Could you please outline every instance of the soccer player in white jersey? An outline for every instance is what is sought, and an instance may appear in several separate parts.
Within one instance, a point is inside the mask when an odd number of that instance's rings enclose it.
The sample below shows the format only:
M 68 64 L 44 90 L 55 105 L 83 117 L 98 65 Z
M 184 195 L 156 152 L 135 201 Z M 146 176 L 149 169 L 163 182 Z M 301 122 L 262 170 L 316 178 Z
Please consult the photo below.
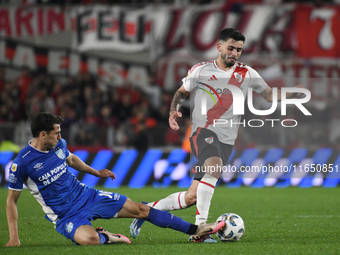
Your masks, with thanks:
M 233 100 L 235 100 L 225 84 L 236 86 L 242 90 L 245 99 L 249 87 L 259 94 L 268 102 L 272 102 L 273 95 L 272 90 L 255 70 L 250 67 L 239 62 L 245 40 L 244 35 L 236 29 L 226 28 L 220 32 L 217 45 L 218 55 L 217 59 L 212 61 L 199 63 L 190 69 L 187 76 L 182 79 L 183 84 L 176 92 L 172 100 L 170 109 L 169 124 L 174 131 L 180 129 L 175 118 L 183 116 L 179 110 L 189 93 L 195 89 L 194 108 L 191 117 L 192 125 L 190 142 L 191 150 L 198 160 L 197 168 L 193 170 L 200 169 L 204 170 L 196 173 L 191 185 L 187 191 L 179 192 L 172 194 L 167 197 L 147 204 L 151 207 L 167 211 L 183 209 L 196 204 L 196 224 L 202 224 L 207 222 L 210 205 L 215 186 L 223 171 L 215 171 L 224 167 L 229 159 L 238 131 L 239 115 L 233 115 Z M 135 219 L 130 226 L 131 235 L 136 238 L 140 232 L 143 220 Z M 211 100 L 204 99 L 208 90 L 220 96 L 216 104 Z M 218 242 L 210 236 L 206 236 L 199 241 L 211 243 Z M 287 98 L 299 97 L 302 93 L 287 93 Z M 226 125 L 214 125 L 220 118 Z M 277 91 L 278 100 L 281 100 L 281 91 Z M 202 114 L 202 107 L 206 107 L 206 114 Z M 303 84 L 295 87 L 304 88 Z
M 137 218 L 146 220 L 159 227 L 170 228 L 191 235 L 195 235 L 195 239 L 199 239 L 222 228 L 226 224 L 216 222 L 202 226 L 198 226 L 185 221 L 167 212 L 155 209 L 140 203 L 133 202 L 124 195 L 90 188 L 79 182 L 73 174 L 68 170 L 68 165 L 79 171 L 99 177 L 109 177 L 113 180 L 116 175 L 107 169 L 96 170 L 86 164 L 75 155 L 68 151 L 66 141 L 61 138 L 61 128 L 62 118 L 50 113 L 38 113 L 32 118 L 31 129 L 33 138 L 24 149 L 20 151 L 11 166 L 9 176 L 9 186 L 6 209 L 10 238 L 6 246 L 20 246 L 18 230 L 18 218 L 17 203 L 24 183 L 33 195 L 41 205 L 47 219 L 54 223 L 56 230 L 67 238 L 80 245 L 89 245 L 119 243 L 131 243 L 128 238 L 119 234 L 113 234 L 100 227 L 96 229 L 92 227 L 90 221 L 100 218 L 106 219 L 117 218 Z

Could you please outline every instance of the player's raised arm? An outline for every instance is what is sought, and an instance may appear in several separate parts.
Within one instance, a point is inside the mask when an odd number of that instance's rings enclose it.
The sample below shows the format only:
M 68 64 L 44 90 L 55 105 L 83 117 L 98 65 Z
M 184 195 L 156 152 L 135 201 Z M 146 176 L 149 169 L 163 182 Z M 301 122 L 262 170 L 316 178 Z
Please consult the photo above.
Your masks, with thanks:
M 182 117 L 182 113 L 178 111 L 184 102 L 186 98 L 189 94 L 191 92 L 189 92 L 185 89 L 183 85 L 176 91 L 171 103 L 170 110 L 169 115 L 170 113 L 169 119 L 169 123 L 170 127 L 174 130 L 178 130 L 179 128 L 177 121 L 176 123 L 176 118 L 178 117 Z
M 114 178 L 115 180 L 115 174 L 111 171 L 107 169 L 97 170 L 94 169 L 85 163 L 78 157 L 75 155 L 71 153 L 70 152 L 70 156 L 66 159 L 67 164 L 71 167 L 79 171 L 91 174 L 97 177 L 100 177 L 105 178 L 110 177 L 112 181 Z
M 20 246 L 20 242 L 18 232 L 18 224 L 17 226 L 18 219 L 17 202 L 22 191 L 18 191 L 9 189 L 8 191 L 7 202 L 6 211 L 9 230 L 10 239 L 6 245 L 4 246 Z
M 261 95 L 266 101 L 271 102 L 273 101 L 273 92 L 272 88 L 268 87 L 261 93 Z M 298 98 L 305 94 L 303 93 L 287 93 L 286 97 L 287 99 L 294 98 Z M 278 90 L 277 93 L 277 97 L 278 101 L 281 101 L 281 90 Z M 301 85 L 297 85 L 292 88 L 303 88 L 306 86 L 302 84 Z

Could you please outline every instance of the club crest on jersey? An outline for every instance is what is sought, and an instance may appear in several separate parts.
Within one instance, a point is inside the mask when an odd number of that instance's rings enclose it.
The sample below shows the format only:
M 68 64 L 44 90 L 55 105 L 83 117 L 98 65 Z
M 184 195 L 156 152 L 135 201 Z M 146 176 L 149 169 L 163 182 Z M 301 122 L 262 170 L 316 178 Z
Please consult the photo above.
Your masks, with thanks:
M 205 141 L 209 144 L 211 144 L 213 141 L 213 137 L 207 137 L 209 138 L 205 138 Z
M 66 224 L 65 230 L 69 233 L 71 233 L 72 229 L 73 231 L 74 224 L 72 222 L 68 222 L 70 223 Z
M 60 149 L 55 152 L 57 156 L 61 159 L 65 159 L 66 157 L 63 151 L 61 150 L 63 149 Z
M 13 163 L 11 167 L 11 171 L 14 172 L 16 172 L 17 168 L 17 164 L 15 163 Z
M 243 79 L 242 74 L 241 72 L 235 72 L 234 75 L 236 80 L 240 83 L 241 83 Z

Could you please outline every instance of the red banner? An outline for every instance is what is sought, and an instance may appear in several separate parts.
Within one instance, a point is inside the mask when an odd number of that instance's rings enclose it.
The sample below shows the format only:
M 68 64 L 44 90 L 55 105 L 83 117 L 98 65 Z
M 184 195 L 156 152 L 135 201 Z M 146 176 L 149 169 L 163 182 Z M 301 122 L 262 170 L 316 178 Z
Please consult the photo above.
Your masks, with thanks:
M 295 54 L 299 57 L 311 58 L 309 57 L 332 57 L 330 58 L 340 57 L 340 35 L 339 31 L 340 23 L 340 6 L 331 6 L 320 8 L 313 8 L 312 6 L 298 5 L 294 13 L 298 46 Z
M 40 7 L 24 8 L 20 7 L 0 8 L 0 35 L 8 37 L 38 36 L 51 34 L 56 33 L 65 32 L 69 27 L 70 29 L 69 15 L 59 7 Z

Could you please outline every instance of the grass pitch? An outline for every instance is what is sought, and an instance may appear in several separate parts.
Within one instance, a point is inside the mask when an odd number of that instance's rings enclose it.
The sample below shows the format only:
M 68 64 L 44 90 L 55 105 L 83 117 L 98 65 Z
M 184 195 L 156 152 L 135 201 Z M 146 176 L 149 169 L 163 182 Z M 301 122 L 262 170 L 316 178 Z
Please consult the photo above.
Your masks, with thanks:
M 37 255 L 42 254 L 147 254 L 284 254 L 340 254 L 340 188 L 327 189 L 323 188 L 266 188 L 256 189 L 245 187 L 232 189 L 223 187 L 217 187 L 212 202 L 209 218 L 209 222 L 215 221 L 217 217 L 226 212 L 232 212 L 240 215 L 245 223 L 245 234 L 239 242 L 231 243 L 224 243 L 220 241 L 216 244 L 197 243 L 189 243 L 186 235 L 176 231 L 158 228 L 147 222 L 143 225 L 140 235 L 137 239 L 131 238 L 131 244 L 89 246 L 85 247 L 73 246 L 72 242 L 56 232 L 52 223 L 46 220 L 40 206 L 27 189 L 23 191 L 18 203 L 19 221 L 19 235 L 22 247 L 1 247 L 7 243 L 9 236 L 5 209 L 7 190 L 0 187 L 0 254 L 18 254 L 22 255 L 31 254 Z M 134 201 L 153 201 L 182 190 L 174 186 L 166 189 L 155 189 L 151 187 L 140 189 L 131 189 L 123 187 L 112 191 L 126 195 Z M 111 220 L 97 220 L 92 222 L 94 227 L 102 226 L 111 232 L 121 233 L 129 237 L 129 226 L 132 221 L 131 219 L 113 219 Z M 187 209 L 173 212 L 189 222 L 194 222 L 195 217 L 195 206 Z

